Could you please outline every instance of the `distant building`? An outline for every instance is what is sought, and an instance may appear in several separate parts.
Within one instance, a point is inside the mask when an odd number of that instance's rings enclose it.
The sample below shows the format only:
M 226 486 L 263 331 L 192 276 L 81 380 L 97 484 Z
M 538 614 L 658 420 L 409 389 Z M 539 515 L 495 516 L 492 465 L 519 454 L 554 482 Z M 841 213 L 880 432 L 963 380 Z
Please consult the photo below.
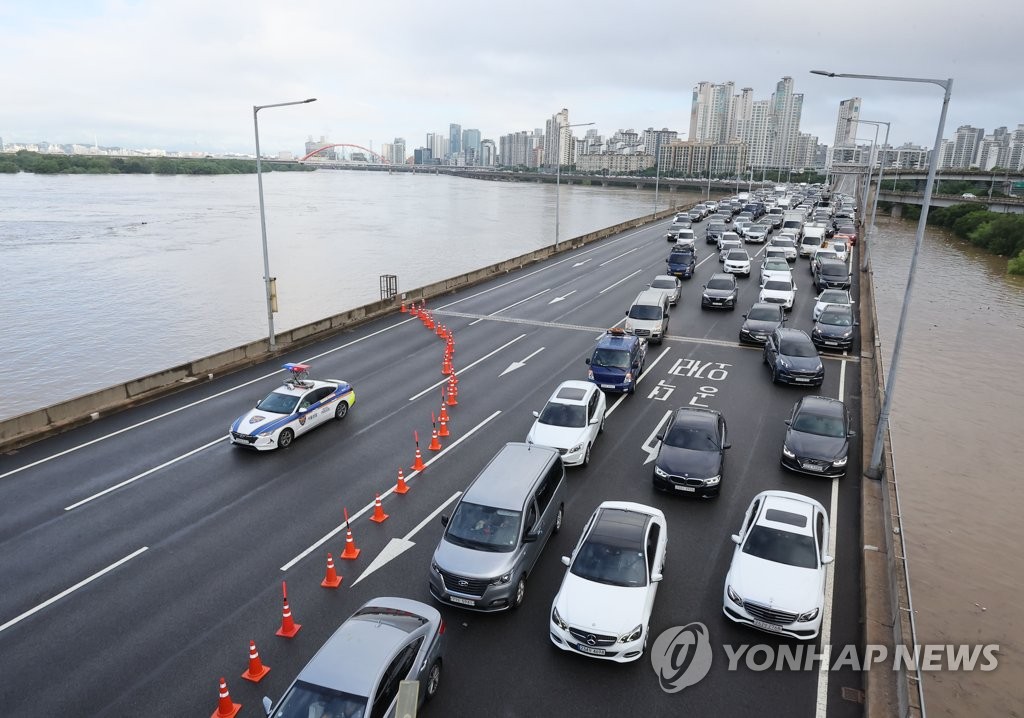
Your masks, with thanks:
M 748 165 L 748 152 L 746 143 L 736 141 L 725 143 L 699 142 L 686 141 L 669 143 L 662 148 L 663 171 L 678 173 L 693 177 L 710 175 L 714 177 L 734 177 L 743 175 Z
M 571 156 L 570 132 L 568 110 L 564 108 L 553 116 L 546 123 L 544 134 L 543 159 L 542 164 L 546 166 L 567 165 Z
M 978 150 L 984 135 L 984 129 L 965 125 L 957 128 L 950 166 L 952 168 L 969 168 L 977 165 L 976 164 Z
M 654 159 L 652 155 L 638 153 L 628 154 L 604 153 L 602 154 L 582 154 L 575 161 L 577 171 L 584 172 L 594 172 L 607 170 L 611 174 L 625 174 L 643 171 L 654 166 Z
M 526 130 L 501 136 L 499 142 L 498 164 L 505 167 L 525 167 L 528 163 L 531 143 L 529 134 Z
M 856 144 L 855 140 L 861 105 L 861 98 L 853 97 L 840 102 L 835 131 L 834 147 Z
M 335 143 L 328 141 L 324 135 L 318 141 L 314 141 L 310 135 L 305 143 L 305 151 L 304 155 L 309 155 L 317 150 L 328 146 Z M 333 148 L 319 153 L 315 157 L 326 160 L 337 160 L 338 158 L 336 151 Z
M 657 157 L 661 146 L 678 140 L 678 132 L 664 128 L 661 130 L 653 130 L 653 128 L 649 128 L 643 131 L 641 140 L 645 153 Z
M 391 145 L 392 149 L 390 156 L 387 157 L 392 164 L 404 164 L 406 160 L 406 142 L 404 138 L 396 137 Z
M 481 152 L 481 132 L 477 129 L 467 129 L 462 131 L 461 145 L 461 149 L 465 156 L 465 164 L 470 165 L 479 165 Z
M 422 147 L 414 150 L 413 156 L 415 165 L 430 165 L 435 164 L 431 148 L 426 147 Z
M 480 157 L 479 166 L 492 167 L 497 164 L 498 154 L 496 145 L 494 141 L 489 139 L 481 140 L 480 147 Z
M 446 158 L 456 155 L 462 151 L 462 130 L 461 125 L 453 123 L 449 124 L 449 145 L 447 153 L 443 156 Z

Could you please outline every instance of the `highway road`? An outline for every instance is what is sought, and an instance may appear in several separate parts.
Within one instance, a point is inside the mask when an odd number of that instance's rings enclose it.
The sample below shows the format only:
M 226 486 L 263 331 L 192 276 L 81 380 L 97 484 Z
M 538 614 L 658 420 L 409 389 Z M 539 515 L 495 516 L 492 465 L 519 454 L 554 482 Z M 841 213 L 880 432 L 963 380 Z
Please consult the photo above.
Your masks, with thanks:
M 439 515 L 506 441 L 521 441 L 553 388 L 565 379 L 586 377 L 585 359 L 602 329 L 621 323 L 634 296 L 665 268 L 667 222 L 631 231 L 434 301 L 431 308 L 454 333 L 459 395 L 441 452 L 426 451 L 433 413 L 441 408 L 443 342 L 417 320 L 399 312 L 305 349 L 0 456 L 0 702 L 5 716 L 207 716 L 217 708 L 217 679 L 224 675 L 243 716 L 262 716 L 261 696 L 278 698 L 301 667 L 354 609 L 375 595 L 397 595 L 432 602 L 427 586 L 430 557 L 442 531 Z M 530 576 L 525 603 L 518 611 L 493 615 L 442 607 L 449 639 L 439 696 L 421 712 L 424 716 L 673 715 L 860 716 L 861 675 L 853 670 L 753 670 L 743 662 L 731 672 L 725 646 L 798 644 L 729 623 L 722 615 L 722 587 L 743 512 L 757 491 L 782 488 L 815 497 L 830 512 L 836 556 L 819 650 L 858 643 L 860 637 L 859 446 L 852 453 L 847 479 L 834 481 L 785 473 L 778 462 L 788 414 L 800 395 L 818 393 L 844 399 L 860 429 L 858 355 L 826 357 L 826 381 L 820 390 L 773 386 L 758 349 L 736 343 L 742 313 L 757 298 L 757 278 L 741 279 L 739 310 L 700 310 L 701 284 L 720 267 L 698 224 L 698 269 L 672 313 L 667 341 L 651 349 L 635 396 L 609 396 L 610 413 L 589 467 L 569 470 L 565 523 Z M 651 640 L 670 627 L 701 621 L 708 629 L 715 658 L 708 677 L 678 693 L 664 693 L 648 658 L 623 666 L 563 653 L 550 645 L 547 628 L 550 607 L 564 571 L 558 556 L 569 553 L 596 504 L 609 499 L 647 502 L 666 512 L 669 556 L 651 623 Z M 226 438 L 229 424 L 282 381 L 284 361 L 309 362 L 314 377 L 347 379 L 357 390 L 357 402 L 347 418 L 300 437 L 286 450 L 261 454 L 230 446 Z M 723 411 L 731 438 L 720 497 L 702 502 L 658 493 L 651 488 L 653 433 L 671 409 L 692 403 Z M 347 508 L 360 557 L 337 563 L 344 582 L 336 592 L 321 587 L 327 553 L 344 549 L 343 512 Z M 814 293 L 805 260 L 798 260 L 794 273 L 800 290 L 788 325 L 810 330 Z M 258 686 L 241 679 L 252 639 L 271 672 Z M 281 624 L 282 580 L 300 633 L 291 641 L 273 635 Z M 416 431 L 429 466 L 410 478 Z M 390 518 L 381 525 L 368 521 L 377 491 Z M 390 494 L 399 466 L 406 472 L 410 493 Z

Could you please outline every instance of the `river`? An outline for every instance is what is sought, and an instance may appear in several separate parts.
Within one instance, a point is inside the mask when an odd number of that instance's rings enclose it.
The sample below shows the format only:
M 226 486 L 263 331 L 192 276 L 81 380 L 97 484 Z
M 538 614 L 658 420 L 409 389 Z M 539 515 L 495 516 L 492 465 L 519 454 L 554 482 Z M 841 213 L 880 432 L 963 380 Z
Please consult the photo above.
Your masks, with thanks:
M 257 339 L 266 333 L 256 182 L 254 176 L 44 176 L 0 175 L 0 253 L 4 268 L 0 359 L 7 368 L 0 386 L 2 419 Z M 927 710 L 932 716 L 1020 715 L 1019 683 L 1023 675 L 1024 608 L 1018 599 L 1024 568 L 1024 498 L 1020 482 L 1024 448 L 1019 440 L 1024 392 L 1020 368 L 1024 350 L 1024 281 L 1005 276 L 1005 261 L 977 251 L 945 233 L 929 229 L 921 255 L 891 420 L 920 644 L 999 643 L 1000 668 L 990 673 L 925 673 Z M 431 175 L 320 171 L 313 173 L 271 173 L 264 176 L 271 273 L 278 278 L 277 330 L 292 328 L 378 299 L 380 274 L 396 274 L 403 291 L 531 251 L 554 241 L 554 185 L 490 182 Z M 888 360 L 906 280 L 916 223 L 880 217 L 872 257 L 884 357 Z M 562 186 L 560 236 L 563 240 L 653 211 L 651 191 Z M 662 192 L 661 205 L 697 201 L 700 195 Z

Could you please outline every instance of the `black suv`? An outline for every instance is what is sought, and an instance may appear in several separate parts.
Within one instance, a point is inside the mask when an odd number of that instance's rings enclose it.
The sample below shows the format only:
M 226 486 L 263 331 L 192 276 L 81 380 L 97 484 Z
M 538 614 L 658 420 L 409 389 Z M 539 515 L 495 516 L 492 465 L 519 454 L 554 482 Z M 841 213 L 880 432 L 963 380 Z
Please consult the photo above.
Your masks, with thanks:
M 715 273 L 703 287 L 703 291 L 701 303 L 701 308 L 726 308 L 730 310 L 735 309 L 738 292 L 736 277 L 729 273 Z

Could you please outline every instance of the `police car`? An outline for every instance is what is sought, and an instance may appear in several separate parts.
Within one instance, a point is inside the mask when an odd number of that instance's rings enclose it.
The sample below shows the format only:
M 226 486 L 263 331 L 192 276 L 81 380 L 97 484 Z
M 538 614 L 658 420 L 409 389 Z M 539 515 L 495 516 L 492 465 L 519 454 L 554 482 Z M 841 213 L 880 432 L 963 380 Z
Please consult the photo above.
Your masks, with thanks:
M 598 385 L 602 390 L 632 394 L 635 390 L 636 384 L 643 369 L 647 351 L 647 339 L 627 334 L 622 328 L 615 327 L 608 330 L 599 338 L 591 356 L 586 359 L 586 364 L 589 365 L 588 380 Z
M 289 363 L 282 366 L 290 375 L 283 385 L 256 404 L 255 408 L 237 419 L 231 426 L 229 436 L 231 443 L 263 451 L 289 447 L 295 437 L 333 419 L 342 420 L 355 402 L 355 391 L 349 383 L 341 380 L 308 380 L 309 365 Z

